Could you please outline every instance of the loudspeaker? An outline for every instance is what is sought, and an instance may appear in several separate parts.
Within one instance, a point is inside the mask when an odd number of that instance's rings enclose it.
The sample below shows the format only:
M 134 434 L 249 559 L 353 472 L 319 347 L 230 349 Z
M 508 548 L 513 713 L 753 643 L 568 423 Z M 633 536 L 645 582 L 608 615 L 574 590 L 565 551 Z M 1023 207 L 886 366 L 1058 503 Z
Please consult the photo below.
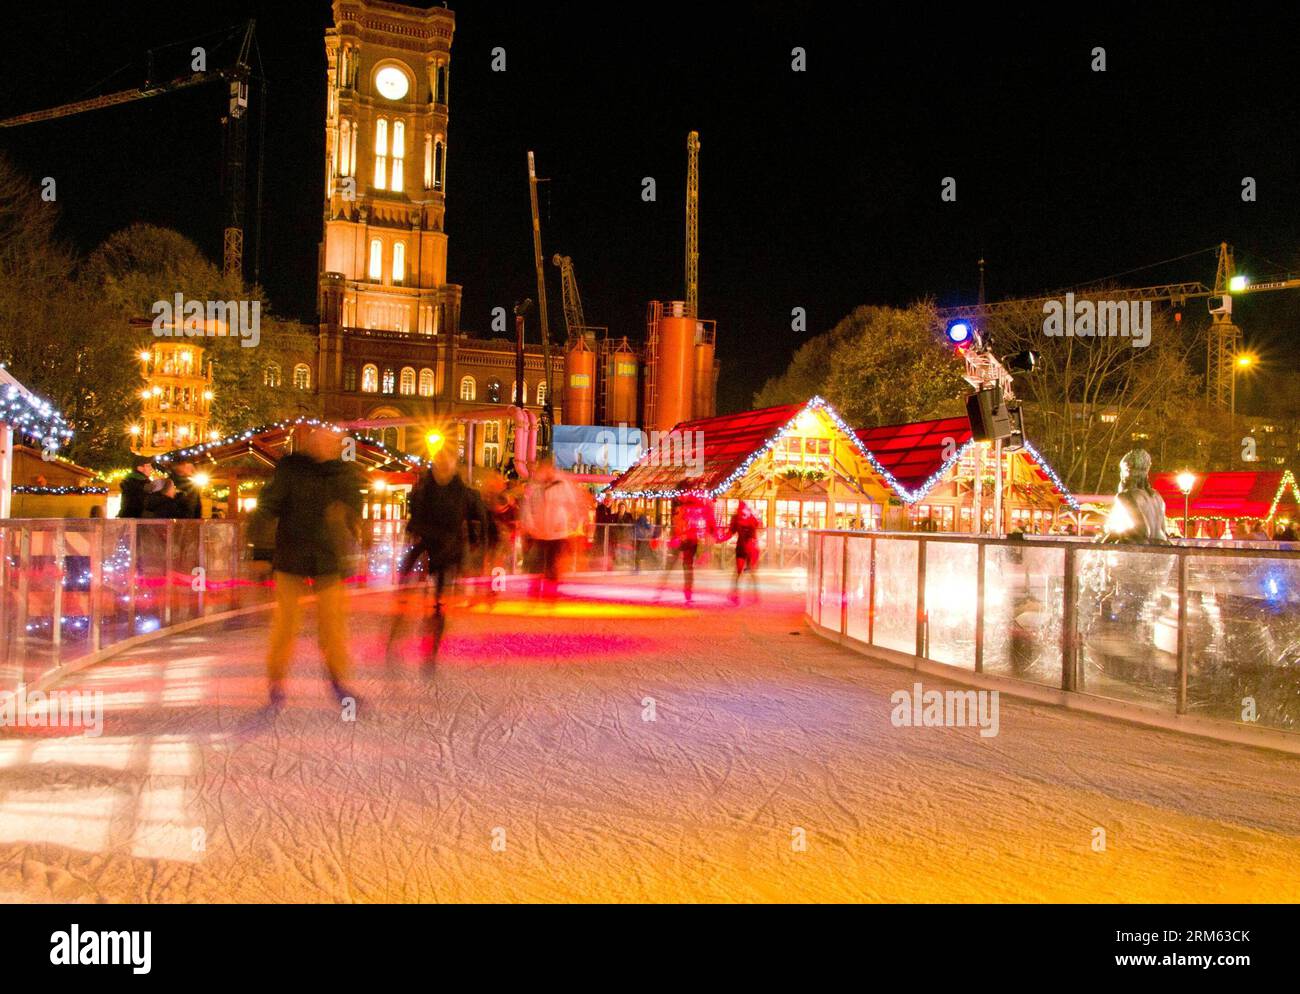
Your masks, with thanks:
M 1013 426 L 1009 410 L 1003 400 L 1003 391 L 999 386 L 977 390 L 967 398 L 966 404 L 968 417 L 974 440 L 979 441 L 993 441 L 1011 437 Z

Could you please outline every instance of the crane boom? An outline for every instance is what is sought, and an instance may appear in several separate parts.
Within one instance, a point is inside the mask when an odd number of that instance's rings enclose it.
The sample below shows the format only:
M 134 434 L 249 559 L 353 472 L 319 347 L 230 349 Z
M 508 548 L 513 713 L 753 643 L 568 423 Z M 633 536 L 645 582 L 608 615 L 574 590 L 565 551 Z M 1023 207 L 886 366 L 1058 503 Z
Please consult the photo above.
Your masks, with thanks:
M 686 197 L 685 252 L 686 314 L 691 317 L 698 317 L 698 305 L 699 297 L 698 278 L 699 188 L 698 155 L 700 147 L 698 132 L 690 131 L 687 138 L 688 166 Z
M 571 257 L 555 254 L 552 260 L 554 265 L 560 268 L 562 301 L 568 336 L 570 340 L 579 336 L 586 327 L 585 317 Z
M 238 54 L 233 64 L 227 68 L 194 72 L 163 83 L 147 83 L 143 86 L 0 119 L 0 128 L 11 128 L 69 117 L 78 114 L 114 107 L 216 81 L 227 81 L 231 90 L 227 113 L 223 120 L 227 135 L 223 178 L 224 194 L 223 271 L 228 275 L 242 276 L 245 202 L 244 180 L 250 60 L 256 21 L 248 20 Z

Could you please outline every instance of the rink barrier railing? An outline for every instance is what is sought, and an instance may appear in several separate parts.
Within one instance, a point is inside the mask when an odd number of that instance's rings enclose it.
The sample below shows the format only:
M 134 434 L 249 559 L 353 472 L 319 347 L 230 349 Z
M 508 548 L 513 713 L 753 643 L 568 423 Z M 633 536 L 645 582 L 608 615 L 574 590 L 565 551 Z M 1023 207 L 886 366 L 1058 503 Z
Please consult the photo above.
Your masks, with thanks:
M 1100 545 L 1068 539 L 997 539 L 965 535 L 812 531 L 804 616 L 815 633 L 879 660 L 962 683 L 1098 714 L 1235 742 L 1300 753 L 1300 552 L 1275 549 Z
M 0 692 L 46 685 L 63 674 L 152 637 L 270 606 L 274 589 L 269 560 L 271 532 L 243 520 L 0 519 Z M 356 587 L 375 590 L 392 586 L 409 540 L 402 520 L 366 520 L 361 543 L 355 548 L 346 580 Z M 636 568 L 638 551 L 631 525 L 592 525 L 565 565 L 572 571 L 627 571 Z M 774 569 L 806 565 L 809 546 L 808 531 L 772 529 L 761 536 Z M 487 580 L 495 568 L 510 576 L 529 568 L 521 541 L 469 566 Z M 658 540 L 641 543 L 641 569 L 657 570 L 670 563 L 672 550 L 662 534 Z M 712 542 L 702 549 L 697 567 L 728 567 L 735 547 Z

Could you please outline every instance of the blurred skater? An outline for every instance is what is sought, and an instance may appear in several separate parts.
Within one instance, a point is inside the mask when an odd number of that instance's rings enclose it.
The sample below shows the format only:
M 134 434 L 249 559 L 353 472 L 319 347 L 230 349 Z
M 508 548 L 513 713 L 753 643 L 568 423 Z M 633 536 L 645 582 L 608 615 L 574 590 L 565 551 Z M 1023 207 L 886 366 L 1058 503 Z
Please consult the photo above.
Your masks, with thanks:
M 519 509 L 517 496 L 508 485 L 504 476 L 498 472 L 492 472 L 486 478 L 481 488 L 483 500 L 494 527 L 496 539 L 495 547 L 487 550 L 484 562 L 485 573 L 489 578 L 489 592 L 494 595 L 498 590 L 494 575 L 497 568 L 508 574 L 514 571 L 516 540 L 518 532 Z
M 736 536 L 735 568 L 731 596 L 731 603 L 738 604 L 740 600 L 739 586 L 742 573 L 747 573 L 750 579 L 754 601 L 758 601 L 758 588 L 756 571 L 759 554 L 758 533 L 762 523 L 745 502 L 741 500 L 729 523 L 728 536 Z
M 533 466 L 520 507 L 520 523 L 539 561 L 539 577 L 533 591 L 547 597 L 554 597 L 558 588 L 561 559 L 577 537 L 583 534 L 588 512 L 587 505 L 577 487 L 567 476 L 556 469 L 550 457 L 543 457 Z
M 283 457 L 259 499 L 258 512 L 277 519 L 273 559 L 276 602 L 267 663 L 270 707 L 278 711 L 284 704 L 283 685 L 301 618 L 301 597 L 307 593 L 309 580 L 318 601 L 318 638 L 334 695 L 340 700 L 356 697 L 343 685 L 351 670 L 346 643 L 346 606 L 342 574 L 348 541 L 358 535 L 362 500 L 360 484 L 354 468 L 340 459 L 341 438 L 337 433 L 318 428 L 307 435 L 298 450 Z
M 399 567 L 398 583 L 404 584 L 422 556 L 427 561 L 427 575 L 434 584 L 434 607 L 428 619 L 432 638 L 430 657 L 424 662 L 431 667 L 435 662 L 445 627 L 444 592 L 449 581 L 453 584 L 466 553 L 469 519 L 474 516 L 477 496 L 459 477 L 455 450 L 443 447 L 435 455 L 432 467 L 422 472 L 410 495 L 407 531 L 414 537 L 414 543 L 404 556 Z M 390 653 L 404 626 L 405 614 L 400 603 L 389 634 L 388 647 Z
M 712 502 L 692 495 L 685 495 L 677 500 L 673 512 L 669 544 L 669 556 L 659 590 L 663 590 L 679 560 L 683 570 L 683 588 L 685 604 L 689 605 L 693 602 L 694 566 L 701 543 L 718 538 L 718 530 Z

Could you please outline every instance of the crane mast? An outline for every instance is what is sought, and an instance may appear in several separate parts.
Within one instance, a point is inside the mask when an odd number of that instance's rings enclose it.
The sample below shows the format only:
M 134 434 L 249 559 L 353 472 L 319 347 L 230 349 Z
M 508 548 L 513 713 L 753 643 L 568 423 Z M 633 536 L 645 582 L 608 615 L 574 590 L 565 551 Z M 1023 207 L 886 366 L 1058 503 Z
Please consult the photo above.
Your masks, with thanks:
M 538 179 L 536 175 L 534 151 L 527 152 L 535 269 L 537 281 L 540 330 L 542 340 L 544 368 L 543 376 L 546 387 L 542 421 L 543 445 L 549 448 L 550 426 L 553 422 L 553 413 L 549 340 L 548 311 L 541 242 L 537 189 Z
M 698 285 L 699 184 L 698 157 L 700 146 L 698 132 L 690 131 L 687 138 L 688 166 L 686 194 L 685 254 L 686 314 L 691 317 L 698 317 L 699 290 Z

